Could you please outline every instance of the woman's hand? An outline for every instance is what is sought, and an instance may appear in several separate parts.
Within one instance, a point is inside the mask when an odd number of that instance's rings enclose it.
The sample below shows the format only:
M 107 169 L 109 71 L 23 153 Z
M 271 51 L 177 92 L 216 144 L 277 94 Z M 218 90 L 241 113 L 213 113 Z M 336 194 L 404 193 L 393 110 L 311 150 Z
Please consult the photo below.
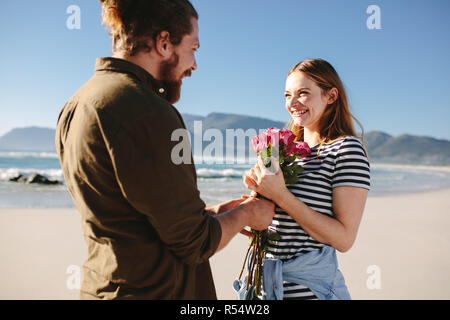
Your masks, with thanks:
M 282 171 L 279 166 L 278 162 L 275 158 L 271 157 L 272 166 L 270 169 L 265 167 L 261 157 L 259 155 L 257 165 L 250 170 L 250 175 L 245 174 L 243 177 L 243 181 L 245 185 L 248 189 L 253 191 L 273 201 L 278 204 L 288 190 L 285 183 Z

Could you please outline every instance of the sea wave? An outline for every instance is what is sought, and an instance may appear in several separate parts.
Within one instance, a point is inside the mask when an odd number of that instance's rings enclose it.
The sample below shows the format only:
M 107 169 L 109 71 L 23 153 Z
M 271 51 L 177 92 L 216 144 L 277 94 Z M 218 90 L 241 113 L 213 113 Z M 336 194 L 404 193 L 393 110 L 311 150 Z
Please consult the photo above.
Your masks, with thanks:
M 29 158 L 27 157 L 36 158 L 50 158 L 54 159 L 55 157 L 57 160 L 58 156 L 57 153 L 51 152 L 47 152 L 27 151 L 0 151 L 0 158 Z
M 9 181 L 9 179 L 16 177 L 20 175 L 27 177 L 33 174 L 39 174 L 49 179 L 52 179 L 60 181 L 64 180 L 63 172 L 61 169 L 51 168 L 53 169 L 19 168 L 0 168 L 0 181 Z M 201 168 L 197 170 L 197 177 L 205 179 L 234 178 L 242 178 L 242 175 L 246 172 L 245 170 L 227 169 L 217 169 Z
M 450 166 L 437 166 L 415 165 L 407 165 L 395 164 L 375 163 L 371 163 L 371 168 L 379 169 L 387 171 L 396 171 L 419 172 L 425 172 L 423 171 L 431 172 L 435 172 L 450 173 Z
M 200 178 L 241 178 L 242 176 L 245 172 L 245 170 L 225 169 L 217 170 L 219 169 L 199 168 L 201 169 L 197 169 L 197 176 Z
M 21 168 L 8 168 L 6 169 L 0 169 L 0 180 L 7 181 L 12 178 L 16 177 L 20 175 L 27 177 L 33 174 L 39 174 L 47 178 L 60 181 L 64 181 L 63 172 L 61 169 L 37 169 L 29 168 L 25 169 Z
M 228 158 L 226 156 L 222 157 L 211 157 L 199 155 L 193 155 L 194 163 L 197 165 L 221 165 L 228 164 L 234 167 L 246 167 L 251 166 L 257 163 L 257 158 L 253 155 L 249 157 L 245 158 L 237 157 L 232 156 Z

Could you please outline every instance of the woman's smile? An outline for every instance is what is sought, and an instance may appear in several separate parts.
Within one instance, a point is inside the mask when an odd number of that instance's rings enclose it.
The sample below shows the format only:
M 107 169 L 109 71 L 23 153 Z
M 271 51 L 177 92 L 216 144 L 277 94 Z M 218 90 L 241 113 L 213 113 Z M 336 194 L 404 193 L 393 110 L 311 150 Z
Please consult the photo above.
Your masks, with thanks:
M 295 117 L 301 117 L 309 111 L 306 109 L 303 110 L 297 110 L 291 111 L 291 115 Z
M 298 108 L 290 108 L 289 111 L 291 115 L 292 118 L 296 124 L 297 125 L 304 125 L 305 121 L 305 119 L 307 119 L 309 114 L 309 110 L 306 108 L 296 109 Z

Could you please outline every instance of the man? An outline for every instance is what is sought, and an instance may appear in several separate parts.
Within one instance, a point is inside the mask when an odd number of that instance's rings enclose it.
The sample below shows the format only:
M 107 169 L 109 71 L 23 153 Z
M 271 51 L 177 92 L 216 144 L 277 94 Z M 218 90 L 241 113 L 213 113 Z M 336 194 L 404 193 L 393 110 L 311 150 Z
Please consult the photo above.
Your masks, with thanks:
M 270 202 L 253 197 L 233 200 L 207 208 L 199 196 L 193 162 L 175 165 L 171 158 L 171 151 L 176 142 L 170 140 L 172 132 L 185 126 L 179 113 L 171 104 L 179 100 L 182 79 L 196 69 L 195 50 L 199 47 L 197 13 L 188 0 L 102 0 L 103 22 L 111 29 L 114 57 L 97 59 L 94 76 L 70 98 L 62 110 L 57 124 L 56 145 L 67 186 L 82 217 L 82 226 L 88 250 L 88 258 L 84 265 L 80 298 L 122 299 L 215 299 L 216 295 L 208 259 L 227 244 L 245 225 L 261 230 L 271 223 L 275 206 Z

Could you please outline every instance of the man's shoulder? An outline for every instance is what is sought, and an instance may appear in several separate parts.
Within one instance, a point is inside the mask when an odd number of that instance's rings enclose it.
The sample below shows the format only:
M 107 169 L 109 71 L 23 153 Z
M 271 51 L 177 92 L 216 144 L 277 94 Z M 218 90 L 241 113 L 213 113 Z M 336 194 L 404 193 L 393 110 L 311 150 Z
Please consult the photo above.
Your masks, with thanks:
M 136 81 L 133 76 L 123 73 L 109 73 L 105 74 L 96 74 L 79 90 L 80 97 L 92 102 L 92 106 L 100 110 L 105 109 L 112 109 L 118 112 L 123 112 L 138 111 L 145 112 L 152 108 L 158 109 L 169 104 L 168 102 L 159 97 L 152 91 L 143 85 L 140 81 Z
M 174 107 L 169 103 L 144 86 L 130 75 L 122 73 L 109 73 L 101 74 L 96 73 L 70 98 L 61 111 L 59 122 L 61 124 L 76 121 L 78 130 L 89 131 L 100 129 L 105 140 L 114 141 L 116 136 L 122 131 L 137 132 L 143 125 L 148 126 L 152 123 L 158 122 L 165 123 L 167 127 L 178 127 L 182 126 Z
M 75 104 L 84 109 L 89 114 L 95 115 L 97 121 L 104 122 L 102 121 L 114 122 L 118 124 L 130 122 L 150 114 L 165 114 L 170 111 L 171 107 L 170 103 L 160 97 L 132 76 L 124 73 L 106 73 L 104 74 L 96 74 L 85 83 L 70 99 L 69 103 Z

